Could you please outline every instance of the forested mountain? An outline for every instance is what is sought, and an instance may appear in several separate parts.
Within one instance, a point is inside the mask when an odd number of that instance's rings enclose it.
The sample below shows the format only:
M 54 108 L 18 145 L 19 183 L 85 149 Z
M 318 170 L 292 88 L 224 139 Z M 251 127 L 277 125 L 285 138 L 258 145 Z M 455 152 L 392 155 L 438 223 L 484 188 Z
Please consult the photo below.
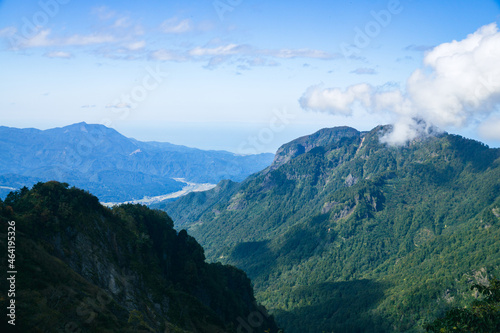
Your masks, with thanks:
M 223 151 L 206 151 L 167 143 L 151 142 L 142 142 L 125 137 L 113 129 L 100 125 L 80 123 L 68 126 L 41 131 L 36 129 L 19 129 L 0 126 L 0 197 L 4 198 L 11 190 L 32 185 L 39 181 L 55 180 L 68 182 L 75 186 L 88 190 L 104 202 L 121 202 L 151 196 L 162 195 L 180 190 L 185 184 L 172 178 L 183 178 L 187 181 L 199 183 L 216 183 L 223 179 L 242 180 L 252 173 L 262 170 L 272 162 L 273 154 L 265 154 L 242 156 Z
M 5 278 L 0 281 L 0 306 L 6 310 L 11 298 L 15 300 L 16 314 L 15 326 L 8 325 L 6 320 L 2 321 L 2 332 L 226 332 L 236 332 L 240 326 L 250 325 L 254 332 L 277 332 L 276 324 L 264 309 L 256 305 L 250 281 L 243 272 L 233 267 L 206 263 L 203 248 L 185 231 L 175 232 L 172 221 L 164 212 L 151 210 L 144 206 L 127 204 L 110 209 L 101 206 L 97 198 L 81 190 L 57 182 L 37 183 L 30 191 L 26 188 L 9 194 L 5 202 L 0 201 L 1 247 L 7 249 L 7 230 L 14 220 L 15 245 L 14 259 L 2 256 L 2 267 L 17 271 L 13 295 L 6 292 L 13 288 Z
M 275 314 L 278 323 L 288 332 L 422 332 L 424 325 L 452 307 L 466 305 L 473 294 L 469 289 L 469 283 L 485 280 L 487 274 L 498 274 L 500 261 L 500 149 L 491 149 L 479 142 L 444 133 L 418 139 L 397 147 L 381 143 L 380 139 L 391 127 L 380 126 L 368 132 L 362 132 L 346 127 L 324 129 L 286 144 L 279 149 L 271 166 L 239 183 L 224 181 L 211 191 L 190 194 L 163 207 L 176 222 L 178 227 L 187 228 L 205 249 L 209 260 L 230 263 L 244 270 L 254 282 L 257 299 Z

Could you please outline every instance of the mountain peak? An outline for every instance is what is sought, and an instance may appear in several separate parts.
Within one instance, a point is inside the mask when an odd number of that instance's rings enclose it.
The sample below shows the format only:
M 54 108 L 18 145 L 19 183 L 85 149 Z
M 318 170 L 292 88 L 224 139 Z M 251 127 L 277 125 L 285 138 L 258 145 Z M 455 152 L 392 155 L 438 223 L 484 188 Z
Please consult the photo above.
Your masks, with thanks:
M 64 130 L 66 134 L 68 132 L 66 131 L 83 132 L 89 133 L 98 132 L 108 132 L 119 133 L 114 129 L 101 124 L 89 124 L 85 122 L 78 122 L 80 123 L 76 123 L 59 128 L 54 128 L 53 130 L 59 129 L 60 130 Z
M 324 128 L 319 130 L 313 134 L 301 137 L 281 146 L 277 151 L 271 169 L 274 169 L 286 163 L 290 160 L 311 150 L 317 147 L 329 145 L 336 142 L 339 142 L 343 139 L 361 138 L 362 133 L 352 127 L 344 126 L 338 126 L 340 127 Z

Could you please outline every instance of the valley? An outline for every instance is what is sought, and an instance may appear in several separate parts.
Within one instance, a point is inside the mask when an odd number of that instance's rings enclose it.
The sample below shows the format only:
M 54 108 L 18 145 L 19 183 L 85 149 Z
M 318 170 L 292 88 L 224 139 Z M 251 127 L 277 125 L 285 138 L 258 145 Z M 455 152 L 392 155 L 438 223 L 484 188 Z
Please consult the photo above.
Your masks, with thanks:
M 189 194 L 173 202 L 160 205 L 176 222 L 177 229 L 185 228 L 204 245 L 209 260 L 234 265 L 247 273 L 254 283 L 257 298 L 275 315 L 278 323 L 288 332 L 314 332 L 331 330 L 342 332 L 382 332 L 421 332 L 424 324 L 453 305 L 467 304 L 471 296 L 466 292 L 468 284 L 479 276 L 499 273 L 500 233 L 498 211 L 500 207 L 500 150 L 490 148 L 479 142 L 444 133 L 419 138 L 403 146 L 388 146 L 379 140 L 391 127 L 380 126 L 364 133 L 348 127 L 324 129 L 286 144 L 279 149 L 272 165 L 239 183 L 223 182 L 210 191 Z
M 214 188 L 217 184 L 203 183 L 194 183 L 185 181 L 185 179 L 181 178 L 174 178 L 175 181 L 181 182 L 185 184 L 181 191 L 152 197 L 146 197 L 142 199 L 130 201 L 122 202 L 114 202 L 100 203 L 107 207 L 111 207 L 122 204 L 139 204 L 149 206 L 155 204 L 160 203 L 164 201 L 178 198 L 192 192 L 201 192 L 209 190 Z
M 258 313 L 259 318 L 269 317 L 266 324 L 272 332 L 278 332 L 278 326 L 288 333 L 317 332 L 425 332 L 424 327 L 450 309 L 473 303 L 475 296 L 467 290 L 474 283 L 486 283 L 500 272 L 500 149 L 492 149 L 480 142 L 442 132 L 420 137 L 402 146 L 390 146 L 380 139 L 392 130 L 391 126 L 379 126 L 367 132 L 344 126 L 324 129 L 282 145 L 277 151 L 271 164 L 239 182 L 224 178 L 216 184 L 200 183 L 179 177 L 171 179 L 184 187 L 173 193 L 120 202 L 102 203 L 89 193 L 56 181 L 35 184 L 10 193 L 0 205 L 3 222 L 15 219 L 20 232 L 17 241 L 39 248 L 43 255 L 38 257 L 21 245 L 21 251 L 26 271 L 44 271 L 55 264 L 61 277 L 80 274 L 88 294 L 101 293 L 119 303 L 129 300 L 121 307 L 104 305 L 99 311 L 114 329 L 150 328 L 154 330 L 174 327 L 188 331 L 211 332 L 217 326 L 228 332 L 248 327 L 259 303 L 268 310 Z M 31 280 L 20 280 L 18 289 L 41 294 L 40 298 L 31 301 L 21 297 L 29 306 L 19 313 L 36 307 L 52 316 L 42 319 L 43 325 L 53 325 L 52 318 L 68 315 L 78 327 L 86 328 L 70 312 L 81 300 L 72 296 L 78 288 L 54 277 L 47 280 L 42 289 Z M 54 287 L 70 292 L 56 297 L 66 299 L 70 313 L 52 302 Z M 185 238 L 190 245 L 185 249 L 175 248 L 178 237 Z M 146 305 L 155 309 L 153 314 L 140 311 Z M 97 320 L 91 327 L 109 325 Z M 81 256 L 90 251 L 91 262 Z M 258 324 L 257 331 L 270 332 Z M 60 268 L 54 258 L 65 263 Z M 168 318 L 164 324 L 157 318 Z
M 23 129 L 0 126 L 0 151 L 3 157 L 0 161 L 0 198 L 4 198 L 11 190 L 33 185 L 37 182 L 55 180 L 69 183 L 89 191 L 103 202 L 153 202 L 177 192 L 173 197 L 186 193 L 190 190 L 183 181 L 176 180 L 181 178 L 190 183 L 205 184 L 214 184 L 224 179 L 240 181 L 249 175 L 266 167 L 272 162 L 273 154 L 239 155 L 225 151 L 208 151 L 162 142 L 142 142 L 126 137 L 114 130 L 103 125 L 89 124 L 83 122 L 59 128 L 40 130 L 31 128 Z M 158 197 L 154 199 L 145 199 L 145 197 Z
M 4 0 L 0 2 L 0 208 L 0 265 L 5 275 L 0 281 L 1 333 L 500 333 L 500 0 L 467 1 L 395 0 L 369 1 L 260 1 L 220 0 L 208 1 Z

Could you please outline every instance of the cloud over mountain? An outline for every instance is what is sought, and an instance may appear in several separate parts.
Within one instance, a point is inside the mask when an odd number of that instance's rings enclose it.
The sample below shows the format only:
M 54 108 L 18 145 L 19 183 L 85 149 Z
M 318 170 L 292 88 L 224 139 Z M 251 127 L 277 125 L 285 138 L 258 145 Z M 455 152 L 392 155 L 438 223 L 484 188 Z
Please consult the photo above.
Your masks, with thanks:
M 482 27 L 462 40 L 440 44 L 425 55 L 422 67 L 415 70 L 407 80 L 405 89 L 388 89 L 363 83 L 351 86 L 343 90 L 339 88 L 324 88 L 316 85 L 308 88 L 299 101 L 303 109 L 334 114 L 351 115 L 353 109 L 358 105 L 371 112 L 392 113 L 395 117 L 395 130 L 385 138 L 390 143 L 400 144 L 412 139 L 433 125 L 444 128 L 463 127 L 475 122 L 483 123 L 479 128 L 481 135 L 500 139 L 500 131 L 491 129 L 492 123 L 488 121 L 499 114 L 500 92 L 500 36 L 496 22 Z M 416 122 L 423 119 L 426 125 Z

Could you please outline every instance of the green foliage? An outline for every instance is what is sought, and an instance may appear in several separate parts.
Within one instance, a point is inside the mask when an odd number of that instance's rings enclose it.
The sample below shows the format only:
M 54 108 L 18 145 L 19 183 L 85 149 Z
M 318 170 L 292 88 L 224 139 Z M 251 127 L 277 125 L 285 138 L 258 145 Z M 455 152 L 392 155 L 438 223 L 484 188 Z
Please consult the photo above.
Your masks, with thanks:
M 481 333 L 500 332 L 500 279 L 492 278 L 487 285 L 479 284 L 475 284 L 471 286 L 471 290 L 477 290 L 483 296 L 481 299 L 473 301 L 470 306 L 463 308 L 454 308 L 446 312 L 445 316 L 437 319 L 426 326 L 427 332 L 476 332 Z
M 247 273 L 254 283 L 257 299 L 270 308 L 287 332 L 320 331 L 350 332 L 361 331 L 385 332 L 398 331 L 417 332 L 422 330 L 422 324 L 438 316 L 452 304 L 465 304 L 470 296 L 458 281 L 463 281 L 466 275 L 485 267 L 495 272 L 500 268 L 500 221 L 500 149 L 491 149 L 478 142 L 446 134 L 416 140 L 402 147 L 391 147 L 380 143 L 379 136 L 388 128 L 380 127 L 365 134 L 343 128 L 323 130 L 308 137 L 301 138 L 281 147 L 272 166 L 228 190 L 218 188 L 203 194 L 194 193 L 168 205 L 165 209 L 175 220 L 182 215 L 183 225 L 204 246 L 208 260 L 236 265 Z M 352 296 L 324 292 L 324 284 L 372 280 L 377 296 L 374 302 L 366 302 Z M 350 319 L 346 327 L 335 304 L 343 304 L 347 313 L 364 314 Z M 312 296 L 306 302 L 294 293 L 304 287 Z M 199 200 L 202 195 L 210 201 Z
M 21 332 L 47 332 L 66 331 L 97 332 L 145 332 L 170 330 L 175 332 L 235 332 L 239 318 L 245 318 L 257 308 L 250 281 L 242 271 L 229 266 L 206 263 L 203 248 L 184 230 L 178 232 L 173 229 L 173 222 L 166 213 L 139 205 L 124 205 L 109 209 L 102 206 L 94 196 L 62 182 L 37 183 L 31 190 L 24 188 L 8 195 L 5 202 L 0 202 L 0 246 L 7 248 L 6 241 L 7 221 L 16 221 L 16 261 L 18 273 L 16 300 L 17 304 L 18 328 Z M 4 278 L 0 283 L 0 306 L 7 306 L 8 281 Z M 268 329 L 275 333 L 278 329 L 272 318 L 266 318 L 258 332 Z M 3 256 L 2 267 L 7 267 L 7 258 Z

